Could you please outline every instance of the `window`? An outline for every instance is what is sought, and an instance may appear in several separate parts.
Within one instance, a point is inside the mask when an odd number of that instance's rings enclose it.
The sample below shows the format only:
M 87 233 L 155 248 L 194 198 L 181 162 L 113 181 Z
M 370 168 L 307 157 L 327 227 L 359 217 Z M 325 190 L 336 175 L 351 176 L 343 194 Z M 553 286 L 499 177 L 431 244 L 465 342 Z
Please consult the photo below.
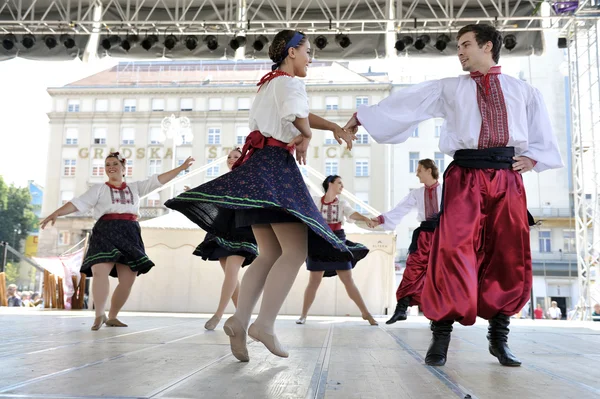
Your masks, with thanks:
M 333 145 L 338 144 L 334 137 L 333 132 L 329 131 L 326 131 L 325 134 L 324 145 Z
M 221 139 L 220 141 L 221 135 L 221 129 L 219 128 L 209 128 L 208 131 L 208 144 L 217 145 L 217 144 L 221 144 Z
M 563 252 L 568 253 L 575 253 L 576 251 L 576 242 L 575 231 L 573 230 L 563 230 L 563 237 L 564 241 L 563 248 Z
M 419 152 L 410 152 L 409 155 L 409 172 L 412 173 L 416 173 L 418 167 L 418 163 L 420 156 L 419 157 Z
M 76 160 L 74 159 L 65 159 L 63 162 L 64 169 L 63 170 L 63 176 L 75 176 L 76 168 Z
M 358 177 L 365 177 L 369 176 L 369 161 L 367 160 L 356 160 L 355 163 L 355 176 Z
M 106 128 L 94 128 L 93 131 L 93 144 L 96 145 L 102 145 L 106 144 L 107 130 Z
M 220 98 L 209 98 L 209 111 L 220 111 L 222 108 L 222 99 Z
M 133 160 L 129 159 L 127 160 L 126 161 L 126 177 L 132 177 L 133 175 Z
M 70 245 L 71 243 L 71 232 L 69 231 L 59 231 L 58 241 L 58 245 Z
M 219 175 L 219 169 L 220 169 L 219 165 L 214 165 L 216 166 L 211 167 L 206 170 L 206 176 L 209 177 L 215 177 Z M 209 164 L 214 162 L 214 159 L 209 159 L 208 162 Z
M 147 206 L 150 207 L 157 207 L 161 206 L 160 195 L 158 192 L 150 194 L 147 198 Z
M 443 122 L 443 120 L 441 119 L 436 119 L 435 122 L 434 133 L 434 137 L 436 138 L 440 138 Z
M 249 110 L 250 108 L 251 103 L 250 98 L 238 98 L 237 104 L 238 110 Z
M 357 140 L 356 138 L 355 144 L 369 144 L 369 134 L 363 128 L 359 128 L 359 129 L 356 135 Z
M 415 137 L 419 137 L 419 131 L 418 127 L 416 128 L 415 129 L 412 134 L 412 137 L 417 138 Z
M 73 199 L 74 195 L 73 191 L 62 191 L 61 194 L 61 206 L 66 204 L 68 202 Z
M 123 128 L 122 131 L 122 137 L 121 143 L 124 145 L 133 145 L 135 141 L 135 129 L 133 128 Z
M 551 231 L 545 231 L 541 230 L 540 232 L 539 230 L 539 252 L 551 252 Z
M 308 177 L 309 173 L 305 165 L 299 165 L 299 170 L 300 168 L 301 173 L 304 177 Z
M 185 133 L 181 133 L 181 144 L 177 144 L 180 145 L 187 145 L 192 144 L 192 140 L 193 136 L 190 135 Z
M 150 159 L 149 162 L 148 174 L 150 176 L 161 173 L 162 169 L 162 160 L 158 159 Z
M 152 105 L 151 103 L 152 109 L 152 111 L 164 111 L 165 109 L 165 100 L 163 99 L 152 99 Z
M 434 155 L 434 160 L 439 170 L 439 174 L 443 174 L 445 170 L 445 156 L 444 154 L 440 152 L 436 152 Z
M 369 193 L 367 192 L 356 192 L 355 194 L 358 199 L 364 203 L 368 205 L 369 203 Z M 356 203 L 355 206 L 355 210 L 360 213 L 363 214 L 367 214 L 367 210 L 360 205 L 361 204 Z
M 149 144 L 153 145 L 157 145 L 161 144 L 162 140 L 165 138 L 160 127 L 151 127 L 150 129 L 149 140 Z
M 105 165 L 105 161 L 102 159 L 93 159 L 92 162 L 92 167 L 91 176 L 97 177 L 101 177 L 104 175 Z
M 325 101 L 326 103 L 326 110 L 338 110 L 338 97 L 326 97 Z
M 328 176 L 333 175 L 337 175 L 338 173 L 338 161 L 336 160 L 327 160 L 325 163 L 325 175 Z
M 357 108 L 361 105 L 368 105 L 369 103 L 368 97 L 356 97 L 356 108 Z
M 95 111 L 98 112 L 107 112 L 108 110 L 108 99 L 97 99 L 95 102 Z
M 240 126 L 236 128 L 236 144 L 239 146 L 243 146 L 245 143 L 246 138 L 249 134 L 248 129 L 246 126 Z
M 123 112 L 135 112 L 136 110 L 136 100 L 134 99 L 125 99 L 124 101 L 124 105 Z
M 178 174 L 178 176 L 182 176 L 188 174 L 190 170 L 188 168 Z M 183 164 L 185 160 L 183 159 L 178 159 L 177 161 L 177 165 L 178 167 L 182 165 Z
M 182 98 L 180 101 L 180 110 L 183 111 L 192 111 L 193 109 L 193 99 L 191 98 Z
M 68 112 L 79 112 L 80 108 L 80 101 L 78 100 L 68 100 L 68 104 L 67 109 Z
M 66 133 L 65 144 L 68 145 L 76 145 L 78 142 L 78 129 L 76 128 L 68 128 L 66 129 Z

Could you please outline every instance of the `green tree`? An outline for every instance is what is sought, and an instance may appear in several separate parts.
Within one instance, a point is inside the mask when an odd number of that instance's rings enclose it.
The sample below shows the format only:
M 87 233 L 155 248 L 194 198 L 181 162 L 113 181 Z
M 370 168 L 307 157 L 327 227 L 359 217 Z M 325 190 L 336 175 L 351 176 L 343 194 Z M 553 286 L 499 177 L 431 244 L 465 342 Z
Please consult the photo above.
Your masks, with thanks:
M 37 225 L 38 221 L 35 215 L 32 211 L 31 198 L 28 188 L 20 188 L 13 185 L 8 186 L 0 175 L 0 241 L 8 242 L 10 246 L 14 247 L 17 251 L 21 252 L 21 243 Z
M 5 270 L 6 276 L 6 282 L 7 286 L 11 284 L 17 284 L 18 286 L 18 282 L 20 275 L 20 263 L 15 263 L 7 262 Z

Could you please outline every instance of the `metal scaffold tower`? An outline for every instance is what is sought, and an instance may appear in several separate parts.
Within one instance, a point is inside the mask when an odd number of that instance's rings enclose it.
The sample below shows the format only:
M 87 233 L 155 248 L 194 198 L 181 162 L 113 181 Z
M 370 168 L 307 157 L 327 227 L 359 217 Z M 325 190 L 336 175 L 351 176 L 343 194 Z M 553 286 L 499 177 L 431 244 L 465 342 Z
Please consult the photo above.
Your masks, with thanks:
M 600 180 L 600 61 L 599 35 L 600 21 L 574 21 L 569 25 L 567 39 L 569 43 L 568 49 L 572 131 L 573 185 L 579 290 L 580 296 L 574 319 L 591 320 L 591 308 L 594 303 L 600 303 L 600 292 L 597 281 L 597 274 L 600 251 L 600 204 L 598 187 Z

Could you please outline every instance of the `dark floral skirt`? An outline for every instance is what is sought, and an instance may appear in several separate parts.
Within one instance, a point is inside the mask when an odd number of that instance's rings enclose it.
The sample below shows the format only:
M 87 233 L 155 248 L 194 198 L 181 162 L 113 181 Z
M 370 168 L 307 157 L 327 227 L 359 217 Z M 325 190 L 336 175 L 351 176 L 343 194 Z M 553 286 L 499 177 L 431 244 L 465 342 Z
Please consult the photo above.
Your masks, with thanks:
M 204 260 L 209 260 L 214 261 L 234 255 L 244 257 L 243 267 L 251 264 L 258 254 L 258 250 L 256 245 L 252 243 L 242 242 L 234 242 L 225 240 L 208 233 L 207 233 L 203 242 L 197 246 L 193 254 L 200 257 Z
M 103 263 L 123 264 L 128 266 L 139 275 L 146 273 L 155 265 L 148 257 L 145 252 L 145 248 L 142 239 L 140 226 L 137 221 L 123 220 L 101 220 L 97 221 L 93 228 L 88 247 L 84 260 L 81 267 L 81 272 L 85 274 L 89 277 L 92 277 L 92 266 L 96 264 Z M 109 276 L 118 278 L 116 266 L 113 266 Z
M 166 207 L 179 211 L 207 232 L 225 240 L 256 243 L 250 226 L 254 224 L 288 223 L 292 222 L 303 223 L 308 227 L 308 254 L 332 261 L 351 261 L 353 256 L 343 240 L 339 239 L 326 223 L 313 201 L 294 158 L 285 148 L 268 146 L 258 150 L 243 164 L 231 172 L 181 194 L 165 203 Z
M 364 245 L 347 240 L 344 230 L 340 230 L 335 230 L 334 233 L 342 240 L 344 240 L 345 244 L 350 250 L 354 256 L 351 261 L 338 261 L 334 262 L 323 260 L 321 260 L 319 256 L 309 256 L 306 263 L 308 271 L 324 271 L 324 277 L 333 277 L 337 275 L 337 270 L 349 270 L 354 268 L 359 261 L 366 257 L 369 251 Z

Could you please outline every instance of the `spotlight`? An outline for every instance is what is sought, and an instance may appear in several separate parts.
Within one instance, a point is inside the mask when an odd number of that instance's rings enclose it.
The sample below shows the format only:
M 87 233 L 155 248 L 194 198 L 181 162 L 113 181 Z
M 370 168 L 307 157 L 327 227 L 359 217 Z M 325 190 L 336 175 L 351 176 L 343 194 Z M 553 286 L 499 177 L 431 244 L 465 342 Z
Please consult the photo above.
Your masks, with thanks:
M 348 36 L 344 34 L 337 34 L 335 38 L 336 43 L 341 47 L 345 49 L 346 48 L 352 44 Z
M 56 47 L 57 46 L 57 42 L 56 38 L 52 35 L 48 35 L 44 37 L 44 42 L 45 44 L 48 49 L 52 49 Z
M 177 37 L 173 35 L 169 35 L 165 38 L 164 43 L 164 45 L 166 49 L 171 50 L 174 48 L 178 41 Z
M 568 43 L 567 38 L 563 37 L 559 37 L 561 38 L 558 38 L 558 42 L 557 44 L 559 49 L 565 49 L 568 47 Z
M 145 37 L 145 38 L 141 43 L 142 48 L 148 51 L 158 42 L 158 36 L 156 35 L 150 35 Z
M 245 36 L 236 36 L 230 40 L 229 45 L 233 50 L 237 50 L 240 46 L 241 47 L 245 46 L 246 42 L 246 40 Z
M 2 41 L 2 45 L 5 50 L 12 50 L 15 46 L 17 42 L 17 40 L 14 34 L 6 34 L 3 39 Z
M 31 34 L 25 34 L 23 37 L 22 41 L 22 45 L 27 49 L 29 49 L 33 47 L 36 41 L 35 36 Z
M 399 52 L 405 51 L 406 46 L 412 45 L 413 41 L 412 37 L 408 36 L 405 36 L 400 39 L 396 41 L 394 48 Z
M 74 47 L 75 47 L 76 44 L 75 41 L 71 35 L 67 34 L 64 34 L 60 36 L 60 42 L 66 47 L 64 48 L 70 49 Z
M 139 42 L 139 36 L 135 34 L 131 34 L 133 35 L 127 35 L 125 39 L 121 41 L 120 45 L 122 49 L 126 51 L 127 53 L 135 44 L 135 43 Z
M 210 51 L 213 51 L 217 49 L 219 45 L 218 46 L 218 41 L 216 37 L 212 35 L 209 35 L 204 38 L 204 42 L 206 43 L 207 47 Z
M 445 50 L 447 46 L 447 45 L 451 40 L 449 36 L 444 34 L 438 36 L 436 40 L 435 47 L 440 52 Z
M 197 49 L 196 48 L 198 44 L 198 39 L 196 36 L 192 35 L 188 36 L 184 39 L 184 40 L 186 48 L 191 51 L 195 49 Z
M 325 36 L 321 35 L 320 35 L 316 37 L 314 41 L 315 46 L 320 50 L 322 50 L 327 46 L 328 42 L 327 38 Z
M 419 50 L 420 51 L 424 49 L 427 44 L 431 41 L 431 39 L 429 35 L 422 35 L 418 37 L 414 44 L 415 49 Z
M 506 49 L 510 51 L 514 49 L 516 47 L 517 43 L 517 41 L 515 35 L 511 34 L 508 34 L 504 39 L 504 45 Z
M 268 38 L 262 35 L 259 35 L 253 43 L 252 46 L 254 49 L 254 50 L 259 52 L 263 50 L 264 46 L 269 42 Z
M 110 35 L 112 36 L 106 37 L 101 41 L 101 46 L 107 51 L 111 49 L 111 47 L 121 44 L 121 39 L 119 36 L 115 35 Z

